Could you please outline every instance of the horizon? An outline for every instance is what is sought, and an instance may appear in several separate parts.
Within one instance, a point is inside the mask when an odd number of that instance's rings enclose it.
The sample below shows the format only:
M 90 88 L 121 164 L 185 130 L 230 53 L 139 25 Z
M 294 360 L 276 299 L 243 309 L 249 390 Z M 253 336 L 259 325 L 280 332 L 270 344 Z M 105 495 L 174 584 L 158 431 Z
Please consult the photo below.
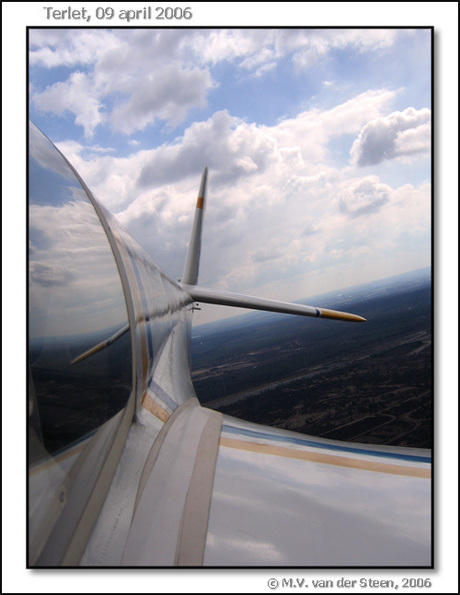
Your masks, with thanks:
M 306 297 L 295 301 L 297 303 L 306 303 L 308 300 L 310 305 L 319 307 L 324 306 L 332 306 L 326 302 L 335 296 L 340 297 L 337 293 L 340 292 L 356 291 L 360 289 L 370 288 L 374 285 L 387 282 L 385 289 L 391 288 L 393 283 L 398 279 L 405 278 L 412 276 L 416 276 L 425 279 L 426 274 L 430 276 L 425 280 L 432 286 L 433 277 L 431 265 L 429 266 L 399 274 L 370 281 L 343 288 L 339 288 L 320 294 Z M 220 317 L 210 321 L 196 324 L 193 321 L 192 330 L 192 338 L 194 338 L 194 330 L 208 325 L 211 326 L 233 322 L 236 324 L 239 318 L 254 315 L 258 315 L 262 316 L 267 315 L 281 317 L 286 315 L 242 308 L 233 308 L 226 306 L 218 306 L 210 304 L 202 304 L 206 308 L 211 307 L 214 309 L 223 309 L 235 311 L 230 316 Z M 324 303 L 312 303 L 309 301 L 318 299 L 327 301 Z M 361 296 L 352 296 L 354 301 Z M 368 296 L 362 296 L 363 300 Z M 194 320 L 196 315 L 194 312 Z

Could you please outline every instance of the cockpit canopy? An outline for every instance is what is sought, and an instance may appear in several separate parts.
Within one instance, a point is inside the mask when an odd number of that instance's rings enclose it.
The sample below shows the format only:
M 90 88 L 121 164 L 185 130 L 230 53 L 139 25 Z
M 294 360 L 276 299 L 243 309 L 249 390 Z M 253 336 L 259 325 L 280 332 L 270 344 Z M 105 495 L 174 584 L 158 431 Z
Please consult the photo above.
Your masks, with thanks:
M 119 272 L 106 234 L 86 191 L 67 162 L 49 141 L 32 125 L 30 129 L 29 150 L 29 377 L 30 383 L 29 408 L 37 441 L 30 441 L 30 463 L 36 463 L 48 454 L 55 454 L 84 438 L 125 406 L 131 392 L 132 378 L 131 342 L 129 331 L 110 346 L 81 361 L 73 363 L 78 356 L 109 338 L 121 328 L 129 329 L 127 309 Z

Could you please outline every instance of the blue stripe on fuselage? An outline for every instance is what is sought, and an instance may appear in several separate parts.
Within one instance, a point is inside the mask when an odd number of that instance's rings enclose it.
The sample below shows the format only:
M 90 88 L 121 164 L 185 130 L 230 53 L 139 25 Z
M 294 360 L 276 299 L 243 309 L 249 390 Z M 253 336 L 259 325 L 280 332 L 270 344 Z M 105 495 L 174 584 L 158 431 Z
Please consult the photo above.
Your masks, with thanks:
M 346 446 L 316 442 L 305 438 L 305 439 L 292 436 L 282 435 L 236 427 L 224 424 L 222 427 L 222 432 L 227 432 L 235 434 L 239 434 L 256 438 L 261 438 L 269 440 L 282 442 L 336 451 L 353 453 L 385 458 L 391 458 L 410 462 L 425 463 L 431 463 L 431 457 L 390 452 L 377 451 L 364 448 L 363 449 L 350 446 Z

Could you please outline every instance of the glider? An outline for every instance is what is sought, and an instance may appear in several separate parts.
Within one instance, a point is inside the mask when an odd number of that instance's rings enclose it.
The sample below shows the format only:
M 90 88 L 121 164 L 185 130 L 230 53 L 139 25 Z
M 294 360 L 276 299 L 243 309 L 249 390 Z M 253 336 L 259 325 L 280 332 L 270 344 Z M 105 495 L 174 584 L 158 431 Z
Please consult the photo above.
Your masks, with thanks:
M 431 451 L 332 441 L 254 424 L 202 407 L 195 395 L 190 372 L 191 321 L 196 302 L 245 307 L 313 317 L 363 323 L 361 316 L 327 309 L 275 301 L 204 288 L 198 285 L 201 236 L 206 197 L 207 169 L 203 173 L 183 276 L 178 284 L 169 278 L 95 198 L 66 157 L 31 123 L 29 133 L 29 215 L 28 494 L 28 567 L 385 567 L 431 567 Z

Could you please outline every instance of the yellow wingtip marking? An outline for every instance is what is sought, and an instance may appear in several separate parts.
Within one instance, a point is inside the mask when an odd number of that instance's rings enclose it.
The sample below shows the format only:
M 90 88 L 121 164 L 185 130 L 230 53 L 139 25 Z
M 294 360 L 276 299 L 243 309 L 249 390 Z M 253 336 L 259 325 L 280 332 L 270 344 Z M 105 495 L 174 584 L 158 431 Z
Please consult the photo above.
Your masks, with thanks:
M 323 318 L 339 320 L 355 322 L 364 322 L 367 320 L 360 316 L 353 314 L 326 309 L 320 308 L 321 316 Z
M 71 361 L 71 365 L 73 365 L 88 358 L 89 357 L 100 351 L 104 348 L 105 344 L 100 344 L 96 346 L 81 354 Z

